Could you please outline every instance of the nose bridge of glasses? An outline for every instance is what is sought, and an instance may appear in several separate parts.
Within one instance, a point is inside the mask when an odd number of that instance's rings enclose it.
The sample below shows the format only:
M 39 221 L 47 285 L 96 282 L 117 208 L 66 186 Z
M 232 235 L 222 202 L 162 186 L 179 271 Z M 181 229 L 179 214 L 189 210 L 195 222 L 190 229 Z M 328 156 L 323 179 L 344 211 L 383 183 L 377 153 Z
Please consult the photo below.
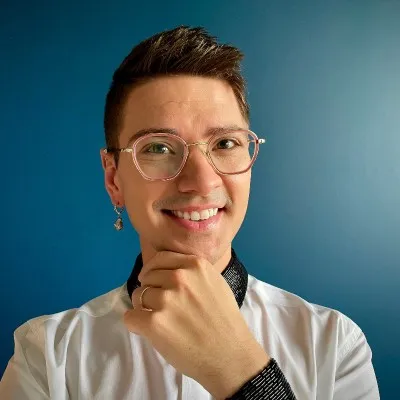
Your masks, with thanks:
M 190 149 L 190 147 L 198 146 L 200 151 L 210 165 L 214 168 L 214 166 L 209 153 L 208 150 L 208 148 L 209 142 L 207 142 L 197 141 L 199 142 L 187 143 L 187 148 Z M 186 165 L 189 160 L 190 156 L 190 154 L 189 153 L 185 163 Z M 202 147 L 203 145 L 203 149 Z
M 187 147 L 189 151 L 190 149 L 190 147 L 198 146 L 200 151 L 208 158 L 209 157 L 208 148 L 209 143 L 208 142 L 204 142 L 198 141 L 199 142 L 187 143 Z
M 188 147 L 202 145 L 207 146 L 208 144 L 208 142 L 202 142 L 198 141 L 200 142 L 187 143 L 187 145 Z

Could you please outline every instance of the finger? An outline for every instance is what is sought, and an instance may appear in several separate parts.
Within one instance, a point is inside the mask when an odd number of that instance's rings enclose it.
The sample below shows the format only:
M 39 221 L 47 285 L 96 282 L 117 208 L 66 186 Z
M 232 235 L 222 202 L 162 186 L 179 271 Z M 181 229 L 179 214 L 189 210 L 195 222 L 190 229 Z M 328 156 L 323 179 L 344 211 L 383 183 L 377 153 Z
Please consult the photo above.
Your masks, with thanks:
M 157 287 L 165 289 L 171 289 L 176 287 L 183 279 L 181 272 L 180 274 L 181 269 L 173 269 L 175 270 L 167 269 L 154 269 L 149 271 L 141 277 L 139 274 L 139 279 L 142 287 L 147 286 Z
M 125 312 L 123 319 L 124 324 L 130 332 L 144 336 L 146 336 L 151 328 L 155 316 L 154 312 L 146 312 L 133 309 Z
M 142 306 L 144 308 L 153 309 L 151 310 L 155 311 L 163 309 L 165 302 L 165 290 L 161 288 L 153 287 L 149 287 L 145 292 L 142 297 L 142 305 L 139 298 L 145 289 L 145 287 L 139 287 L 133 291 L 132 296 L 132 304 L 135 310 L 144 312 L 148 312 L 142 310 Z
M 198 262 L 198 258 L 192 255 L 187 255 L 180 253 L 173 252 L 167 251 L 157 252 L 156 255 L 143 265 L 143 267 L 139 275 L 139 279 L 151 270 L 158 269 L 169 269 L 188 268 L 189 266 Z

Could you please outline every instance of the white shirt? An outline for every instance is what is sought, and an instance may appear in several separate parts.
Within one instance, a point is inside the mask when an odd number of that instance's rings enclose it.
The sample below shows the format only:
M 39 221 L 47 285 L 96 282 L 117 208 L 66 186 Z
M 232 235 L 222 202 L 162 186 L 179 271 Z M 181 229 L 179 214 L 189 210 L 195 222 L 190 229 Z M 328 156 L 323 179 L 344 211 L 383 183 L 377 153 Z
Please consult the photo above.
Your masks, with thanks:
M 8 365 L 0 384 L 0 398 L 9 400 L 70 399 L 100 399 L 175 400 L 179 399 L 198 400 L 212 399 L 211 395 L 197 382 L 179 372 L 165 361 L 146 339 L 128 331 L 121 320 L 125 311 L 133 307 L 125 285 L 90 301 L 79 308 L 33 319 L 20 326 L 15 332 L 15 352 Z M 298 400 L 318 399 L 323 400 L 378 400 L 379 396 L 376 379 L 371 361 L 371 351 L 363 333 L 357 325 L 340 312 L 310 303 L 297 296 L 263 282 L 249 275 L 246 296 L 240 309 L 250 329 L 269 355 L 277 361 Z

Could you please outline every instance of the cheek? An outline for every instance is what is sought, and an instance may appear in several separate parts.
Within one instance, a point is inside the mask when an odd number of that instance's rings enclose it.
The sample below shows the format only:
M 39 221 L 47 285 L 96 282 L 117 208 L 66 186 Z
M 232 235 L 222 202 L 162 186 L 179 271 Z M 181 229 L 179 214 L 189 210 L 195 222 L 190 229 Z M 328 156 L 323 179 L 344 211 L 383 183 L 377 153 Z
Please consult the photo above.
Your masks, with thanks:
M 236 175 L 231 176 L 230 179 L 229 186 L 230 184 L 231 189 L 235 194 L 241 198 L 246 197 L 248 197 L 250 187 L 251 175 L 248 171 L 247 173 Z
M 151 188 L 147 182 L 141 176 L 133 165 L 121 165 L 122 169 L 120 176 L 120 178 L 123 195 L 126 210 L 132 223 L 136 228 L 140 221 L 148 215 L 147 209 L 151 206 Z
M 232 199 L 235 212 L 240 213 L 241 208 L 245 212 L 247 207 L 250 189 L 251 174 L 249 172 L 244 174 L 230 176 L 227 180 L 225 184 L 229 195 Z
M 139 233 L 147 229 L 147 228 L 158 224 L 157 214 L 153 210 L 153 206 L 156 201 L 163 197 L 164 189 L 162 183 L 156 182 L 151 182 L 144 180 L 141 176 L 131 175 L 129 179 L 124 179 L 123 190 L 123 194 L 127 213 L 132 224 Z
M 135 230 L 140 234 L 143 234 L 147 227 L 152 225 L 152 216 L 151 210 L 152 206 L 151 195 L 143 186 L 133 185 L 128 187 L 124 194 L 125 204 L 127 213 L 130 221 Z

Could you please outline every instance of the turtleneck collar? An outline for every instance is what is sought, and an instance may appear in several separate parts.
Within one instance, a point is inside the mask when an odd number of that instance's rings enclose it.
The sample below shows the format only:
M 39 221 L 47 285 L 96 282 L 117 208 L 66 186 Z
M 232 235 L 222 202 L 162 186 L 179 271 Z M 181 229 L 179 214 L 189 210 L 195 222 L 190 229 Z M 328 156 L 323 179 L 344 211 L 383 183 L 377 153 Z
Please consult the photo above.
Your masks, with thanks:
M 236 299 L 239 309 L 242 305 L 246 294 L 248 281 L 248 272 L 244 266 L 237 257 L 233 249 L 232 248 L 231 258 L 227 266 L 221 274 L 229 285 Z M 137 257 L 132 271 L 127 283 L 127 288 L 130 299 L 134 290 L 142 285 L 137 278 L 143 266 L 142 254 L 140 253 Z

